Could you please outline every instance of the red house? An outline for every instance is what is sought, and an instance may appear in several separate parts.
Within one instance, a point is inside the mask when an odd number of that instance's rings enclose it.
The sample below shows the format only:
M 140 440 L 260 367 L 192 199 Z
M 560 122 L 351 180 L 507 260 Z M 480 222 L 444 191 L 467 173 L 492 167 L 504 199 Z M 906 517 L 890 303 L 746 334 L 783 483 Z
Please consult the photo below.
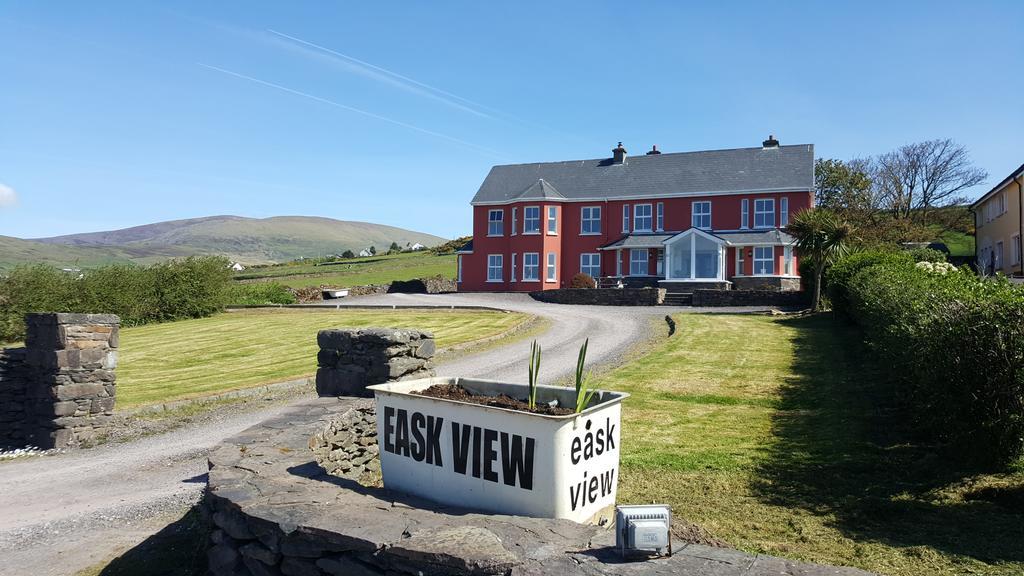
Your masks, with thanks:
M 458 253 L 458 285 L 460 291 L 533 291 L 567 287 L 573 276 L 582 271 L 605 285 L 660 286 L 674 293 L 687 293 L 698 287 L 799 290 L 800 281 L 792 237 L 782 231 L 791 215 L 812 206 L 814 186 L 814 145 L 782 146 L 771 136 L 761 147 L 665 154 L 654 149 L 642 156 L 629 157 L 620 142 L 611 158 L 498 166 L 493 167 L 473 199 L 473 240 Z

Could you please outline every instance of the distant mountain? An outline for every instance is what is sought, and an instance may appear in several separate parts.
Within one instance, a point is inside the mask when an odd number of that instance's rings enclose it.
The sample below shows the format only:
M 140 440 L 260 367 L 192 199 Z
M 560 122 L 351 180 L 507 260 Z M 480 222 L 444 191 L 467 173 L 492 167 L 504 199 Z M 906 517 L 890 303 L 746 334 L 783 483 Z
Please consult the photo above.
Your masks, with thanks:
M 41 262 L 66 267 L 84 267 L 113 262 L 136 262 L 147 263 L 173 257 L 213 254 L 222 255 L 245 264 L 280 262 L 302 257 L 314 257 L 375 246 L 379 251 L 386 251 L 393 241 L 404 247 L 408 243 L 419 243 L 429 247 L 446 241 L 436 236 L 389 226 L 362 222 L 342 221 L 318 217 L 288 216 L 259 219 L 234 216 L 214 216 L 201 218 L 163 222 L 117 230 L 26 240 L 0 236 L 0 269 L 22 262 Z

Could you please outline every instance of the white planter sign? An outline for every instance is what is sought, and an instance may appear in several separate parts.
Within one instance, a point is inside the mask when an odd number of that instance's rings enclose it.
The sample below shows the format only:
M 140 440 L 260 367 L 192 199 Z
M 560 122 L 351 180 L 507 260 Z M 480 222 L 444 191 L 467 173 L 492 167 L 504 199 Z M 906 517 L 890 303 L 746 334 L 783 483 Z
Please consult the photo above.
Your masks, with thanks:
M 590 408 L 577 415 L 549 416 L 411 394 L 437 384 L 457 384 L 474 394 L 491 395 L 506 394 L 517 399 L 527 397 L 528 385 L 459 378 L 433 378 L 368 386 L 375 392 L 378 440 L 384 487 L 419 496 L 444 504 L 508 514 L 568 519 L 584 523 L 615 502 L 621 437 L 621 404 L 627 393 L 598 391 Z M 575 406 L 575 389 L 543 386 L 538 389 L 538 403 L 558 399 L 560 406 Z

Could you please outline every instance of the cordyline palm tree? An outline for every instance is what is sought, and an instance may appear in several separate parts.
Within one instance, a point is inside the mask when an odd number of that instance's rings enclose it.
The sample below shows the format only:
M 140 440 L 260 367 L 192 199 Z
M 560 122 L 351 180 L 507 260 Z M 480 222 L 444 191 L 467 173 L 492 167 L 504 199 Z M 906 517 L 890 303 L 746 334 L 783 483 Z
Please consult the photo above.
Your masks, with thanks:
M 802 258 L 807 258 L 814 268 L 814 290 L 812 304 L 812 310 L 819 311 L 821 306 L 821 282 L 824 268 L 848 253 L 855 234 L 855 227 L 832 211 L 824 209 L 807 209 L 793 216 L 785 231 L 796 239 L 796 249 Z

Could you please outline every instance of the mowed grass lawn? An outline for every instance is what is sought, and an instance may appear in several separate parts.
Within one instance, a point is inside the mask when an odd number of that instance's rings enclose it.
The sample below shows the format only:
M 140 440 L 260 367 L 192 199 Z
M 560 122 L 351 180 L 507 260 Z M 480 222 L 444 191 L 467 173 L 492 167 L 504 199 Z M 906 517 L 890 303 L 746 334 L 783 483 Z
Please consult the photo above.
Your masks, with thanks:
M 434 332 L 439 348 L 470 342 L 510 330 L 530 318 L 522 314 L 486 311 L 434 310 L 359 310 L 263 309 L 222 313 L 212 317 L 122 329 L 118 373 L 118 408 L 127 408 L 179 399 L 192 398 L 310 375 L 316 372 L 317 332 L 322 329 L 341 327 L 408 327 Z
M 620 503 L 668 502 L 677 516 L 698 524 L 740 549 L 816 562 L 852 566 L 891 575 L 1024 574 L 1024 466 L 1011 473 L 989 474 L 972 470 L 915 441 L 912 428 L 890 409 L 886 383 L 870 368 L 870 360 L 852 330 L 823 315 L 780 319 L 766 316 L 678 315 L 678 333 L 641 358 L 603 376 L 597 384 L 633 394 L 624 404 Z

